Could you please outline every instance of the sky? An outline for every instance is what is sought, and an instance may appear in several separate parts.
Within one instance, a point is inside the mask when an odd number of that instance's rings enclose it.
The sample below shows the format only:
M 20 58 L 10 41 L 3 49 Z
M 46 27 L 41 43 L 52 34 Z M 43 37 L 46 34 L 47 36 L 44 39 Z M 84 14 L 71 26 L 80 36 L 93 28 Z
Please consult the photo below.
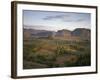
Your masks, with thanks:
M 63 29 L 73 30 L 77 28 L 85 28 L 90 29 L 91 27 L 91 14 L 89 13 L 84 13 L 68 12 L 64 12 L 48 11 L 44 11 L 28 10 L 23 10 L 23 24 L 25 28 L 31 28 L 41 30 L 48 30 L 55 31 Z

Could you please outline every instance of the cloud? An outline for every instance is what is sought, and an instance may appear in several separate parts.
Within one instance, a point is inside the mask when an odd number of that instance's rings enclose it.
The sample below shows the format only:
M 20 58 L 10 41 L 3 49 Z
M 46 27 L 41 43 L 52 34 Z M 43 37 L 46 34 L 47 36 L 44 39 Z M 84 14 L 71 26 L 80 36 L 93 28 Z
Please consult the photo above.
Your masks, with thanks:
M 63 19 L 64 22 L 81 22 L 85 20 L 82 18 L 78 18 L 80 19 Z
M 68 15 L 57 15 L 53 16 L 47 16 L 44 18 L 42 19 L 47 20 L 58 19 L 63 19 L 64 17 L 68 17 Z
M 44 18 L 42 19 L 45 20 L 56 20 L 54 19 L 59 20 L 60 20 L 64 22 L 80 22 L 86 20 L 84 18 L 78 15 L 68 14 L 66 15 L 59 15 L 51 16 L 47 16 Z

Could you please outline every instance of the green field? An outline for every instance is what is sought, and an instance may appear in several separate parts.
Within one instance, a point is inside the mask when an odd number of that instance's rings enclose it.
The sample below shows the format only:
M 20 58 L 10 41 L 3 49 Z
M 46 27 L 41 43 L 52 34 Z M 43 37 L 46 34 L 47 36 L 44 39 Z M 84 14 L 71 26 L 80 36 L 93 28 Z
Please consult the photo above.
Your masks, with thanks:
M 27 69 L 42 68 L 48 68 L 63 67 L 70 67 L 85 66 L 90 66 L 91 64 L 91 54 L 90 41 L 86 40 L 76 41 L 60 40 L 56 39 L 44 38 L 37 38 L 39 39 L 24 40 L 23 45 L 23 69 Z

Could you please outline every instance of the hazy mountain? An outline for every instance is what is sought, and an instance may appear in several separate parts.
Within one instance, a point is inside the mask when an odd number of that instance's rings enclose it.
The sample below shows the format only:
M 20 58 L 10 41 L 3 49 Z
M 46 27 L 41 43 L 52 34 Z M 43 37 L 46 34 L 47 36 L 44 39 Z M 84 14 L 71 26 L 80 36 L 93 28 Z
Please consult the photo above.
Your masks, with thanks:
M 41 38 L 45 37 L 43 38 L 47 37 L 51 37 L 55 39 L 60 39 L 73 40 L 79 40 L 77 39 L 86 40 L 90 40 L 90 30 L 89 29 L 81 28 L 76 28 L 75 30 L 71 31 L 66 29 L 58 30 L 57 32 L 53 31 L 42 30 L 38 30 L 30 28 L 31 29 L 24 28 L 23 32 L 24 34 L 24 39 L 30 39 L 35 38 L 39 38 L 43 37 Z
M 41 32 L 45 32 L 47 30 L 42 30 L 30 29 L 24 28 L 24 32 L 28 32 L 32 34 L 36 34 Z
M 52 31 L 42 30 L 30 29 L 26 29 L 25 27 L 23 30 L 24 35 L 24 39 L 33 38 L 46 37 L 55 35 L 56 32 Z

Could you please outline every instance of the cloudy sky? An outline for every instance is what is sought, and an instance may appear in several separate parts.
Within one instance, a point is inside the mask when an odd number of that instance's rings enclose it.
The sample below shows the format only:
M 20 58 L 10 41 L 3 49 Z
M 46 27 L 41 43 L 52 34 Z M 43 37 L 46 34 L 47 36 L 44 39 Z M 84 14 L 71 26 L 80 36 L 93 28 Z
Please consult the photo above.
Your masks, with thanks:
M 40 29 L 44 30 L 48 30 L 55 31 L 63 29 L 74 30 L 76 28 L 86 28 L 90 29 L 91 25 L 91 14 L 89 13 L 83 13 L 67 12 L 62 12 L 46 11 L 37 11 L 31 10 L 33 11 L 29 10 L 24 10 L 23 13 L 23 25 L 27 25 L 27 28 L 39 29 L 42 30 Z

